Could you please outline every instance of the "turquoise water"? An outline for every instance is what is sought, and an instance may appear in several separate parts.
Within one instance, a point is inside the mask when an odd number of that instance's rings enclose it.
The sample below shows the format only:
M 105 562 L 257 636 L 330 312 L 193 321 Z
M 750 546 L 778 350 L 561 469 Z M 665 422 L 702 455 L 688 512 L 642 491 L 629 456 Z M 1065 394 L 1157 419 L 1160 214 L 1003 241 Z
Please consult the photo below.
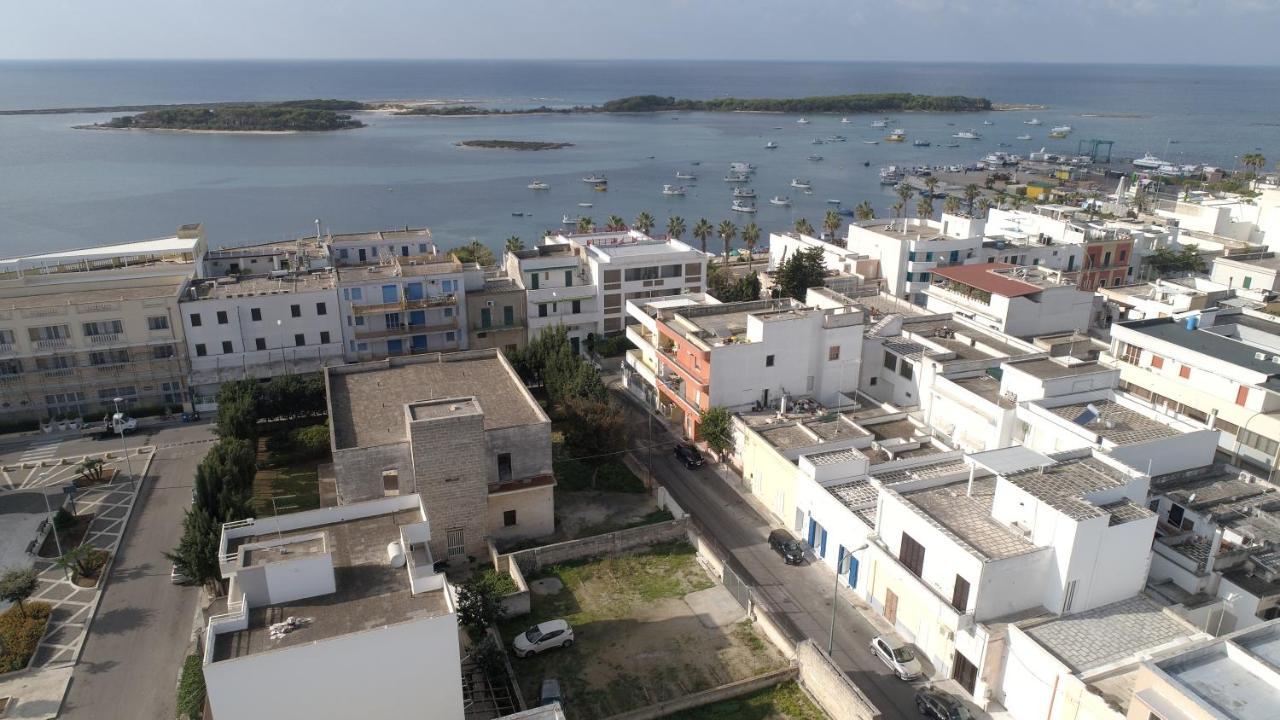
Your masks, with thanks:
M 1078 139 L 1114 139 L 1116 157 L 1136 157 L 1149 150 L 1170 161 L 1234 165 L 1236 155 L 1256 150 L 1280 160 L 1280 73 L 1273 68 L 1209 68 L 1077 66 L 901 65 L 858 63 L 514 63 L 508 62 L 242 63 L 0 63 L 0 109 L 313 97 L 372 99 L 454 98 L 504 107 L 590 103 L 646 91 L 694 98 L 726 95 L 769 97 L 896 90 L 981 95 L 998 102 L 1034 102 L 1052 106 L 1037 112 L 898 116 L 890 124 L 908 131 L 908 144 L 863 145 L 862 140 L 883 137 L 867 117 L 810 116 L 808 126 L 787 115 L 711 114 L 435 118 L 366 115 L 369 127 L 353 131 L 285 136 L 246 136 L 73 130 L 70 126 L 102 120 L 106 115 L 0 116 L 0 250 L 8 254 L 162 235 L 184 222 L 204 221 L 213 246 L 285 238 L 311 232 L 316 217 L 334 232 L 412 225 L 430 225 L 443 248 L 478 238 L 497 248 L 512 233 L 532 241 L 567 215 L 629 218 L 647 210 L 663 223 L 668 215 L 757 223 L 766 230 L 788 227 L 802 215 L 818 226 L 831 198 L 849 207 L 869 199 L 883 214 L 895 198 L 878 184 L 877 167 L 886 164 L 957 164 L 973 162 L 1004 141 L 1017 153 L 1040 148 L 1074 152 Z M 730 186 L 721 180 L 730 161 L 755 162 L 759 212 L 754 217 L 730 213 Z M 486 138 L 567 141 L 576 145 L 562 151 L 523 152 L 458 148 L 459 140 Z M 665 197 L 659 192 L 678 170 L 695 170 L 700 178 L 685 197 Z M 973 127 L 985 138 L 949 150 L 950 133 Z M 609 193 L 596 193 L 579 178 L 594 171 L 609 176 Z M 1076 128 L 1068 140 L 1047 140 L 1048 129 L 1060 123 Z M 787 186 L 795 176 L 812 181 L 812 196 Z M 534 193 L 524 187 L 535 177 L 551 183 L 551 191 Z M 791 196 L 791 208 L 768 205 L 775 193 Z M 811 145 L 812 139 L 846 135 L 848 142 Z M 919 137 L 934 142 L 930 149 L 910 146 Z M 1044 122 L 1039 128 L 1022 125 L 1033 114 Z M 1013 139 L 1025 131 L 1035 138 L 1026 142 Z

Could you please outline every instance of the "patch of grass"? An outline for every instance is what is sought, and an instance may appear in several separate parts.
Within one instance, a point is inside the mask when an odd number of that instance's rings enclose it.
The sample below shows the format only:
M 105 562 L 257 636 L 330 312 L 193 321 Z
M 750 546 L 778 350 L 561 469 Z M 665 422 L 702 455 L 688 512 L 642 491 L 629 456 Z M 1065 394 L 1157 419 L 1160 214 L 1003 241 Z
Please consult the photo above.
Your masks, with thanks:
M 43 636 L 51 611 L 51 606 L 46 603 L 26 601 L 21 609 L 15 603 L 0 615 L 0 673 L 15 671 L 25 668 Z
M 576 537 L 587 537 L 673 520 L 674 516 L 669 510 L 659 508 L 651 511 L 643 516 L 624 523 L 618 523 L 610 521 L 582 528 Z
M 754 631 L 750 620 L 743 620 L 735 625 L 733 632 L 734 637 L 748 648 L 755 654 L 763 654 L 768 651 L 761 637 Z
M 262 439 L 258 455 L 259 469 L 255 476 L 253 486 L 253 504 L 258 516 L 270 516 L 273 512 L 271 497 L 291 496 L 276 503 L 280 514 L 320 508 L 318 466 L 330 460 L 327 448 L 319 457 L 314 449 L 306 446 L 305 440 L 312 427 L 294 428 L 281 424 Z
M 178 716 L 198 720 L 202 717 L 206 694 L 206 690 L 202 670 L 202 659 L 200 655 L 193 654 L 186 657 L 183 663 L 177 693 L 177 710 Z
M 787 682 L 741 697 L 727 700 L 669 715 L 667 720 L 827 720 L 827 715 L 807 697 L 795 682 Z
M 499 592 L 500 596 L 503 596 L 517 592 L 518 588 L 514 580 L 506 573 L 500 573 L 491 567 L 481 571 L 481 575 L 492 575 L 496 577 L 496 586 Z

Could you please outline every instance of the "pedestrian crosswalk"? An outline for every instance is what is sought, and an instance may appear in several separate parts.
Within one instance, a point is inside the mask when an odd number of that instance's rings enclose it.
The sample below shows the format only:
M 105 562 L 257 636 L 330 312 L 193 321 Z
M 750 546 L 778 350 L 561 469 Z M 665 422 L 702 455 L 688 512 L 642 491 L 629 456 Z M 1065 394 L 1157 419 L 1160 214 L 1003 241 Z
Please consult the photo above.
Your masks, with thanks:
M 59 446 L 58 442 L 54 441 L 43 444 L 33 445 L 26 449 L 18 458 L 19 463 L 37 462 L 55 457 Z

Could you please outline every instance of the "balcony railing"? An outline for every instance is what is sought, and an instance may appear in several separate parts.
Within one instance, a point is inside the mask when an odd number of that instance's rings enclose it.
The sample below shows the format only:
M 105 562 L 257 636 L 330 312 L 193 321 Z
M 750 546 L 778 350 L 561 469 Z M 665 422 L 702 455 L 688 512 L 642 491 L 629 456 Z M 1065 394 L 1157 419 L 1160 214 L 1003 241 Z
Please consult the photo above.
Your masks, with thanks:
M 441 307 L 451 307 L 457 305 L 457 296 L 452 294 L 428 297 L 416 299 L 403 299 L 388 303 L 360 304 L 352 304 L 352 312 L 359 315 L 377 314 L 414 309 L 425 309 Z
M 414 325 L 406 324 L 390 328 L 378 329 L 357 329 L 354 336 L 358 339 L 374 339 L 396 337 L 408 335 L 435 333 L 451 331 L 459 329 L 457 319 L 451 319 L 443 323 L 435 324 L 418 324 Z
M 484 332 L 496 332 L 500 331 L 524 328 L 526 322 L 521 318 L 517 318 L 510 323 L 494 323 L 484 324 L 480 322 L 475 322 L 471 324 L 471 329 L 475 331 Z
M 49 339 L 39 340 L 34 343 L 35 350 L 49 350 L 67 348 L 69 345 L 69 340 L 64 338 Z
M 94 345 L 102 345 L 118 343 L 121 339 L 121 333 L 104 333 L 102 334 L 91 335 L 87 337 L 89 344 Z
M 15 353 L 15 348 L 13 344 L 9 343 L 0 343 L 0 355 L 7 355 Z
M 76 369 L 73 367 L 69 367 L 65 368 L 58 368 L 48 369 L 41 371 L 42 376 L 49 378 L 67 377 L 73 375 Z

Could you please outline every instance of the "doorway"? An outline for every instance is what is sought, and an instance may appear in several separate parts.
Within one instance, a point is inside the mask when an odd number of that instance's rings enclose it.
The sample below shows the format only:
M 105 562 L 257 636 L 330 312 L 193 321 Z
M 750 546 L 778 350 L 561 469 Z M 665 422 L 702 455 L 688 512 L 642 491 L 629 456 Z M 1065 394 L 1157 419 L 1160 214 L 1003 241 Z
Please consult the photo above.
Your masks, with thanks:
M 898 598 L 894 592 L 890 590 L 886 590 L 885 595 L 884 617 L 892 624 L 896 624 L 896 616 L 898 605 Z
M 953 658 L 952 678 L 958 682 L 970 695 L 974 694 L 976 684 L 977 670 L 976 666 L 957 650 Z

